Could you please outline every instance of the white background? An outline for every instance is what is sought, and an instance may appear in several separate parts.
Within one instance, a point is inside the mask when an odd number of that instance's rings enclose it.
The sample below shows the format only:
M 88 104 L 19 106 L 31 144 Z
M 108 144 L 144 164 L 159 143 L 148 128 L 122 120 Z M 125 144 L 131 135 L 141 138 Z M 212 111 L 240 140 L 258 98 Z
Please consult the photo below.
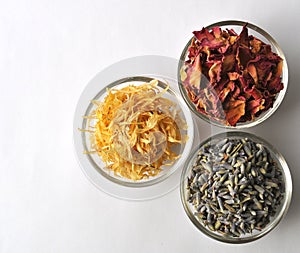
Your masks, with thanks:
M 148 1 L 128 0 L 118 1 L 32 0 L 28 1 L 0 0 L 0 7 L 0 212 L 0 253 L 71 252 L 101 252 L 105 253 L 130 252 L 231 252 L 297 252 L 300 224 L 299 186 L 300 176 L 300 105 L 299 36 L 300 5 L 298 0 L 275 1 L 229 1 L 216 0 L 204 1 L 196 0 L 172 1 L 154 0 Z M 214 22 L 227 19 L 240 19 L 254 23 L 267 30 L 280 44 L 288 60 L 290 77 L 288 91 L 285 99 L 274 115 L 265 122 L 249 130 L 264 138 L 276 146 L 285 157 L 292 173 L 294 186 L 293 198 L 288 214 L 275 230 L 265 237 L 253 243 L 242 245 L 229 245 L 217 242 L 202 235 L 187 218 L 181 205 L 178 189 L 161 198 L 145 202 L 128 202 L 113 198 L 98 190 L 85 178 L 75 158 L 72 139 L 72 123 L 75 106 L 82 91 L 89 80 L 105 67 L 125 58 L 141 55 L 164 55 L 177 59 L 193 31 Z

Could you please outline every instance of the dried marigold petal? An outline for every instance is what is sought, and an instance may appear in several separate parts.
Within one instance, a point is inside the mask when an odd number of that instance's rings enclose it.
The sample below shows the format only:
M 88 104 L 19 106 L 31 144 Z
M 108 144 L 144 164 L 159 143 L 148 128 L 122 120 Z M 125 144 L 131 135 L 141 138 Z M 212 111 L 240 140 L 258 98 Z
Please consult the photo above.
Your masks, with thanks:
M 139 86 L 129 85 L 120 89 L 110 89 L 103 102 L 93 101 L 97 108 L 89 115 L 89 119 L 94 120 L 96 124 L 90 125 L 88 130 L 91 132 L 91 150 L 86 153 L 97 152 L 109 170 L 113 171 L 116 175 L 134 180 L 146 179 L 159 174 L 163 166 L 172 164 L 179 156 L 174 150 L 175 145 L 180 145 L 187 140 L 187 136 L 182 136 L 179 129 L 186 129 L 186 123 L 180 116 L 175 103 L 172 101 L 162 96 L 167 89 L 160 91 L 157 86 L 158 80 L 154 80 L 149 83 L 145 83 Z

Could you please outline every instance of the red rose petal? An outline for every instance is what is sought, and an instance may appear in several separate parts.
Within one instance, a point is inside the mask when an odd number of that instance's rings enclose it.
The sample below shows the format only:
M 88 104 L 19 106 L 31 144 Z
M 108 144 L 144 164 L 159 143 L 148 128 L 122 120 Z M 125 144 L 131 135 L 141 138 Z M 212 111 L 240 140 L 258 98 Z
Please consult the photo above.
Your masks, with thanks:
M 253 114 L 253 116 L 265 108 L 264 105 L 264 99 L 259 99 L 257 100 L 252 100 L 247 103 L 247 111 L 249 111 L 252 116 Z
M 229 80 L 233 80 L 231 81 L 236 80 L 240 77 L 240 74 L 236 72 L 229 72 L 227 73 Z
M 239 35 L 232 29 L 221 30 L 219 27 L 215 27 L 210 30 L 203 28 L 202 30 L 193 32 L 195 37 L 192 41 L 188 51 L 188 59 L 185 64 L 186 68 L 182 82 L 187 91 L 188 95 L 198 111 L 216 119 L 220 121 L 226 120 L 227 124 L 234 126 L 239 122 L 243 122 L 254 119 L 258 115 L 272 107 L 278 92 L 284 88 L 281 79 L 283 65 L 283 61 L 277 54 L 273 53 L 271 47 L 252 35 L 248 35 L 247 25 L 245 25 Z M 205 78 L 201 78 L 202 74 Z
M 241 100 L 236 100 L 234 101 L 229 101 L 227 105 L 225 106 L 227 107 L 225 111 L 226 113 L 226 119 L 231 126 L 235 126 L 241 117 L 242 116 L 245 114 L 245 101 Z
M 218 82 L 220 81 L 221 77 L 221 70 L 222 64 L 220 60 L 219 62 L 215 62 L 211 67 L 209 70 L 208 75 L 209 73 L 210 81 L 211 83 Z

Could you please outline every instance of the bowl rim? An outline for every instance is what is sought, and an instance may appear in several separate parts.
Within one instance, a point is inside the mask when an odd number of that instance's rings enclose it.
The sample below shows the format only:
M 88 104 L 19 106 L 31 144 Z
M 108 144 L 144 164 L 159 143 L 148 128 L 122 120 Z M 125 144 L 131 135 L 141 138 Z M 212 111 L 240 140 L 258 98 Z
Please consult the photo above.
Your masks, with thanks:
M 180 72 L 181 68 L 183 67 L 186 60 L 188 49 L 194 37 L 191 38 L 185 46 L 180 56 L 177 71 L 177 77 L 179 89 L 182 96 L 184 100 L 195 115 L 205 121 L 213 125 L 226 129 L 244 129 L 252 127 L 257 125 L 263 122 L 273 115 L 278 108 L 282 102 L 284 98 L 288 88 L 288 66 L 286 58 L 281 48 L 275 39 L 267 32 L 258 26 L 254 24 L 247 21 L 235 20 L 222 20 L 206 26 L 205 28 L 210 29 L 217 26 L 241 26 L 247 25 L 247 28 L 250 28 L 264 37 L 265 37 L 272 47 L 276 49 L 276 53 L 282 58 L 283 62 L 283 68 L 281 78 L 282 78 L 281 82 L 283 83 L 284 87 L 276 96 L 273 106 L 266 111 L 261 115 L 253 120 L 239 123 L 235 126 L 227 125 L 220 122 L 208 116 L 197 111 L 194 104 L 189 99 L 186 91 L 183 86 L 181 79 Z
M 180 183 L 180 194 L 181 202 L 184 208 L 186 214 L 189 218 L 192 223 L 205 235 L 210 238 L 225 243 L 237 244 L 241 244 L 251 242 L 263 237 L 277 227 L 277 226 L 287 213 L 292 199 L 292 193 L 293 189 L 292 176 L 290 170 L 286 161 L 282 154 L 272 145 L 267 141 L 260 137 L 254 134 L 248 132 L 240 131 L 230 131 L 228 132 L 222 132 L 209 137 L 203 141 L 191 152 L 184 165 L 181 176 Z M 190 166 L 193 162 L 200 148 L 204 145 L 216 139 L 227 138 L 237 138 L 248 138 L 256 142 L 263 144 L 270 152 L 272 156 L 276 161 L 278 165 L 284 176 L 285 188 L 285 192 L 284 196 L 283 201 L 280 205 L 281 209 L 278 209 L 272 219 L 262 231 L 260 231 L 256 234 L 250 234 L 246 237 L 226 237 L 211 231 L 199 222 L 193 213 L 190 206 L 186 199 L 186 180 L 191 167 Z

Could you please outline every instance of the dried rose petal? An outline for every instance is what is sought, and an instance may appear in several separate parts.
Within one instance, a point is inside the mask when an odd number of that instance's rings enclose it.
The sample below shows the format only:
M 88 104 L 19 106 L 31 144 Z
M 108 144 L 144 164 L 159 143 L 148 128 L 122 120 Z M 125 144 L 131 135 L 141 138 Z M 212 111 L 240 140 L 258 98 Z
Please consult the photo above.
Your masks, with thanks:
M 234 83 L 235 82 L 231 81 L 227 84 L 226 88 L 223 89 L 219 94 L 219 98 L 221 102 L 224 102 L 229 93 L 233 91 L 235 88 Z
M 260 51 L 261 47 L 264 43 L 260 40 L 252 36 L 250 36 L 250 43 L 252 50 L 251 48 L 252 53 L 256 54 L 257 53 Z
M 278 92 L 283 89 L 283 84 L 281 80 L 283 61 L 278 55 L 272 52 L 271 46 L 263 42 L 257 38 L 248 34 L 247 23 L 243 28 L 239 35 L 232 29 L 223 30 L 219 27 L 212 28 L 210 32 L 206 27 L 199 31 L 193 32 L 195 36 L 188 50 L 188 59 L 185 63 L 181 79 L 190 99 L 194 103 L 197 110 L 218 121 L 234 126 L 239 122 L 244 122 L 255 118 L 265 111 L 272 107 Z M 202 74 L 205 78 L 201 78 Z
M 279 77 L 274 77 L 270 82 L 269 80 L 267 87 L 269 91 L 273 93 L 277 93 L 281 90 L 283 89 L 283 85 L 281 81 L 281 78 Z
M 238 46 L 237 59 L 240 66 L 239 67 L 243 69 L 245 69 L 246 68 L 248 63 L 252 58 L 250 49 L 247 47 L 240 46 L 239 48 Z
M 253 114 L 253 116 L 257 114 L 257 112 L 258 112 L 264 109 L 264 104 L 265 100 L 263 99 L 259 99 L 257 100 L 252 100 L 247 103 L 247 111 L 249 111 L 252 116 Z
M 258 84 L 258 78 L 256 68 L 254 65 L 255 64 L 248 64 L 247 69 L 248 73 L 250 74 L 253 79 L 255 84 Z
M 202 69 L 201 71 L 200 56 L 199 54 L 195 59 L 192 69 L 191 67 L 189 70 L 191 73 L 187 76 L 189 76 L 189 81 L 190 85 L 191 85 L 198 88 L 200 87 L 201 75 Z
M 209 73 L 210 81 L 211 83 L 218 82 L 220 81 L 221 77 L 221 69 L 222 63 L 220 62 L 215 62 L 211 67 L 209 70 L 208 75 Z
M 247 95 L 248 94 L 253 97 L 253 99 L 257 100 L 262 98 L 262 95 L 260 91 L 254 86 L 251 87 L 253 88 L 251 88 L 248 87 L 244 89 L 244 91 Z
M 225 111 L 226 113 L 226 119 L 229 123 L 230 125 L 234 126 L 239 121 L 240 117 L 244 115 L 245 113 L 245 101 L 241 100 L 236 100 L 234 101 L 229 101 L 226 105 Z
M 207 29 L 204 28 L 200 31 L 194 31 L 193 33 L 195 37 L 196 37 L 199 42 L 201 42 L 204 38 L 212 41 L 213 40 L 216 38 L 211 34 L 209 32 Z
M 233 70 L 236 64 L 236 57 L 233 53 L 231 54 L 225 55 L 223 56 L 222 67 L 224 72 L 228 72 Z
M 237 99 L 239 96 L 241 91 L 239 87 L 239 86 L 236 85 L 233 93 L 232 96 L 233 99 Z M 244 96 L 243 99 L 240 100 L 244 100 Z
M 240 74 L 236 72 L 229 72 L 227 73 L 229 80 L 233 81 L 231 80 L 237 80 L 239 78 Z
M 248 34 L 247 24 L 244 26 L 243 26 L 242 30 L 239 36 L 238 37 L 239 44 L 244 47 L 249 48 L 249 40 L 250 42 Z

